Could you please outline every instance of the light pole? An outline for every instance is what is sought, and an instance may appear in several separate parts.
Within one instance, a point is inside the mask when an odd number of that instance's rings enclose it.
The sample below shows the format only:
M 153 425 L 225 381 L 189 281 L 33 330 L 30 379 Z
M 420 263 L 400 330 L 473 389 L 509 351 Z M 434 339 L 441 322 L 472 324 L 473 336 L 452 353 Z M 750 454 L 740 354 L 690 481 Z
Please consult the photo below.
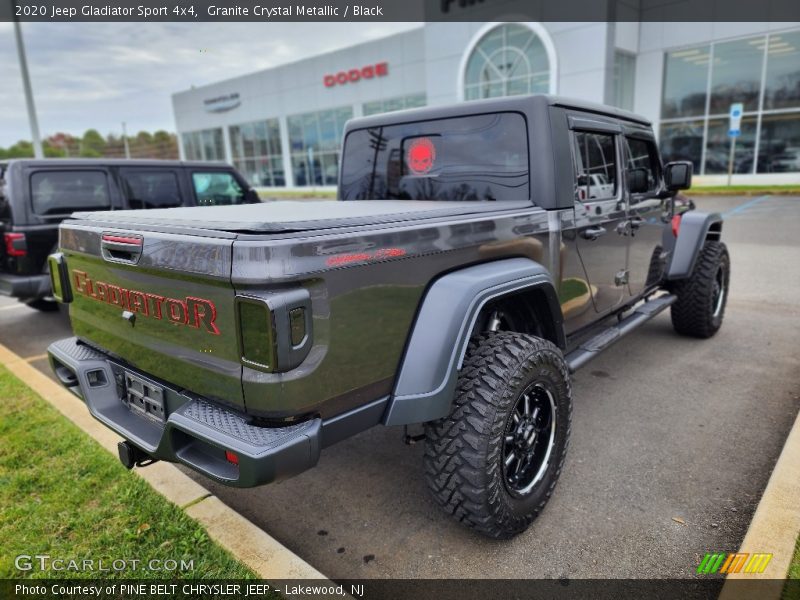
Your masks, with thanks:
M 126 123 L 122 121 L 122 131 L 124 147 L 125 157 L 126 159 L 130 159 L 130 153 L 128 140 L 126 128 Z
M 20 24 L 18 20 L 14 18 L 14 26 L 17 50 L 26 103 L 31 132 L 35 158 L 42 158 L 44 157 L 36 113 L 30 81 Z

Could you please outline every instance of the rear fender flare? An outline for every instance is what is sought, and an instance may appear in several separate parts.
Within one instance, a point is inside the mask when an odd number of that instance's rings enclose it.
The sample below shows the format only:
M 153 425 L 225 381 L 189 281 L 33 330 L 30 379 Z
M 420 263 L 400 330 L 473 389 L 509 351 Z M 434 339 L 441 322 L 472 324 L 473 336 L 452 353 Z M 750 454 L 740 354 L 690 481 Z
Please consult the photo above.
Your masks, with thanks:
M 695 211 L 689 211 L 681 216 L 679 234 L 675 242 L 667 272 L 667 280 L 674 280 L 683 279 L 690 276 L 697 258 L 705 242 L 711 235 L 715 235 L 715 239 L 720 239 L 723 220 L 719 213 L 706 213 Z
M 489 302 L 507 295 L 537 288 L 544 293 L 551 317 L 555 320 L 556 344 L 563 348 L 565 344 L 562 312 L 549 271 L 540 264 L 525 258 L 510 258 L 468 267 L 442 276 L 430 286 L 422 301 L 401 362 L 393 391 L 383 419 L 384 425 L 402 425 L 426 422 L 446 416 L 450 411 L 459 370 L 462 365 L 469 339 L 482 308 Z

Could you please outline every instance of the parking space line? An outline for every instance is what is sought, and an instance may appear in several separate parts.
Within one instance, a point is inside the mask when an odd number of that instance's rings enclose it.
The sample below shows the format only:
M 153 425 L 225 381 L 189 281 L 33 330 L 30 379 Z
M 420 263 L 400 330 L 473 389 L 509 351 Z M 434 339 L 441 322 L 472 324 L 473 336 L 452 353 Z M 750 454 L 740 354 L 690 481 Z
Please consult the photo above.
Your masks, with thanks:
M 769 194 L 752 199 L 733 208 L 723 213 L 722 217 L 729 217 L 738 214 L 747 210 L 753 206 L 769 198 L 770 198 Z
M 24 358 L 25 362 L 30 363 L 43 359 L 47 359 L 48 355 L 45 353 L 37 355 L 36 355 Z
M 28 308 L 25 304 L 21 303 L 5 306 L 0 307 L 0 311 L 12 310 L 24 308 Z
M 784 580 L 791 563 L 798 534 L 800 530 L 800 514 L 797 510 L 797 499 L 800 494 L 800 415 L 798 415 L 773 470 L 739 550 L 740 554 L 768 553 L 773 556 L 764 572 L 735 572 L 729 576 L 718 600 L 734 600 L 745 597 L 744 592 L 757 591 L 761 600 L 781 600 Z M 741 579 L 761 580 L 762 585 L 755 584 L 750 590 L 742 584 Z M 763 580 L 768 580 L 766 587 Z

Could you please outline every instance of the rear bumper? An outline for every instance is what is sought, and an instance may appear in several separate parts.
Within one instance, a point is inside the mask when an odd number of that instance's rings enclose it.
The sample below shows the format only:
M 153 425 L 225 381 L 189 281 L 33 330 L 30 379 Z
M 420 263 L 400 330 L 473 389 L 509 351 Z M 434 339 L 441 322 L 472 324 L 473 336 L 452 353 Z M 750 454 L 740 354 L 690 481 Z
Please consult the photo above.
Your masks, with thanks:
M 103 354 L 81 343 L 74 337 L 52 343 L 48 350 L 51 367 L 62 385 L 84 400 L 92 415 L 134 445 L 156 459 L 183 464 L 218 482 L 235 487 L 251 487 L 288 478 L 312 467 L 318 462 L 322 441 L 322 422 L 318 418 L 283 427 L 260 427 L 249 424 L 245 415 L 156 381 L 134 372 L 137 376 L 162 388 L 167 417 L 163 422 L 135 414 L 123 402 L 125 374 L 133 372 Z M 238 464 L 233 464 L 226 459 L 226 450 L 238 456 Z
M 20 275 L 5 273 L 0 273 L 0 294 L 13 297 L 22 298 L 39 298 L 50 295 L 51 291 L 51 287 L 49 275 L 45 274 L 31 275 Z

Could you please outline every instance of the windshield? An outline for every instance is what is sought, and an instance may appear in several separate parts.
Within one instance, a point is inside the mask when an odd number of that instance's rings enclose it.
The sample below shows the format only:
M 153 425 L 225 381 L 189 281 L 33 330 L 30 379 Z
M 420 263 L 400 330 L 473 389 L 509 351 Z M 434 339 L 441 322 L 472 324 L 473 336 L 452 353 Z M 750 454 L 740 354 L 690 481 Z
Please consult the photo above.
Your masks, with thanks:
M 520 113 L 496 113 L 400 124 L 352 131 L 347 136 L 344 147 L 340 193 L 341 200 L 391 199 L 479 201 L 518 200 L 529 198 L 529 164 L 526 121 Z

